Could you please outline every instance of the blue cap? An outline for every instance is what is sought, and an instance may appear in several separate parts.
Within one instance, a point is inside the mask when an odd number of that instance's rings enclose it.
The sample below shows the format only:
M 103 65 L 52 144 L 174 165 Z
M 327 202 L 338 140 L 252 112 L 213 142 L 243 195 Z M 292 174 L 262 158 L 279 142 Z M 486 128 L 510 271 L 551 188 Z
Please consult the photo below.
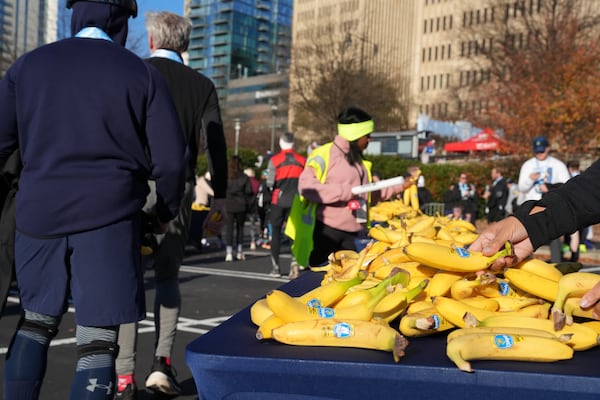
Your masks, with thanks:
M 544 136 L 539 136 L 535 138 L 534 138 L 532 144 L 533 142 L 533 149 L 535 153 L 541 153 L 545 151 L 550 145 L 548 139 Z

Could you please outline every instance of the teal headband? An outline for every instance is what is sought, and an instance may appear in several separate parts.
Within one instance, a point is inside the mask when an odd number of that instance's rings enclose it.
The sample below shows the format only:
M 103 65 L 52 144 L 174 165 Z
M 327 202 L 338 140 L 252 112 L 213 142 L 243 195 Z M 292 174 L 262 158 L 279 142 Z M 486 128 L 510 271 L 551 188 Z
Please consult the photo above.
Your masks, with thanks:
M 372 120 L 362 122 L 349 124 L 338 124 L 338 134 L 343 138 L 351 142 L 371 133 L 374 131 L 374 121 Z

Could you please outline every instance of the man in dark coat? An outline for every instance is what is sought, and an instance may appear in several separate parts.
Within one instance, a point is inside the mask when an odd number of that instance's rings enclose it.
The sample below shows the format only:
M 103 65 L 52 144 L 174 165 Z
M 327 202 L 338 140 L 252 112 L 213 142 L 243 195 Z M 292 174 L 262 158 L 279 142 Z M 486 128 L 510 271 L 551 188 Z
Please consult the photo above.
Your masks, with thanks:
M 186 179 L 184 197 L 177 216 L 169 225 L 168 231 L 163 235 L 155 235 L 157 246 L 152 254 L 156 292 L 154 303 L 156 341 L 154 362 L 145 383 L 146 387 L 158 393 L 171 396 L 180 394 L 181 390 L 171 366 L 171 360 L 181 302 L 178 277 L 179 269 L 183 260 L 190 227 L 196 175 L 196 162 L 199 150 L 207 151 L 211 184 L 214 194 L 206 221 L 211 221 L 215 213 L 224 213 L 224 203 L 228 181 L 226 144 L 216 90 L 210 79 L 183 64 L 182 53 L 187 50 L 192 25 L 190 20 L 170 12 L 154 12 L 145 14 L 151 57 L 146 61 L 158 70 L 165 79 L 175 104 L 183 130 L 183 135 L 189 149 L 189 158 L 186 168 Z M 135 368 L 135 348 L 137 329 L 136 323 L 120 326 L 119 341 L 120 351 L 116 365 L 118 376 L 117 399 L 134 399 L 137 388 L 134 374 Z M 220 231 L 220 227 L 211 226 L 211 230 Z
M 73 8 L 71 27 L 74 37 L 43 46 L 20 57 L 9 69 L 0 84 L 0 166 L 18 147 L 22 163 L 16 202 L 15 269 L 24 314 L 7 353 L 3 388 L 5 399 L 37 399 L 43 382 L 48 346 L 56 333 L 70 296 L 75 308 L 77 347 L 77 364 L 71 389 L 70 399 L 113 399 L 118 325 L 145 319 L 145 301 L 140 252 L 141 210 L 149 192 L 148 179 L 155 178 L 158 201 L 154 210 L 156 230 L 163 230 L 178 211 L 183 191 L 187 152 L 176 110 L 164 80 L 156 70 L 124 48 L 128 30 L 128 19 L 137 14 L 136 0 L 69 0 L 66 5 Z
M 506 181 L 502 175 L 501 170 L 497 167 L 491 169 L 491 177 L 493 181 L 491 188 L 485 192 L 483 196 L 487 201 L 488 216 L 487 217 L 488 222 L 498 222 L 506 216 L 506 205 L 509 194 L 509 190 Z

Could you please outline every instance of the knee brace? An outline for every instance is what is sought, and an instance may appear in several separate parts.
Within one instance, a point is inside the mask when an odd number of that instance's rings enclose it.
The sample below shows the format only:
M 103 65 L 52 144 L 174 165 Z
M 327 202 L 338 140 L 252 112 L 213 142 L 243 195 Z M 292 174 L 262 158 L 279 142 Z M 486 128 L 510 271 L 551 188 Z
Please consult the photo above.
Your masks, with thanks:
M 47 344 L 57 335 L 58 331 L 57 323 L 45 323 L 41 321 L 37 320 L 28 319 L 25 317 L 19 321 L 18 331 L 22 334 L 30 338 L 43 345 Z

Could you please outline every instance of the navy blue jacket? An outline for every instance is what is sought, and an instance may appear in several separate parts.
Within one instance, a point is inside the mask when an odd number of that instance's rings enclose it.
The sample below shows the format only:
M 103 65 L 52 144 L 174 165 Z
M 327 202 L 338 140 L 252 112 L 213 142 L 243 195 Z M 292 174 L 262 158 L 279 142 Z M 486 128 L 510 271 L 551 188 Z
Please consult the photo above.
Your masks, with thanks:
M 13 64 L 0 84 L 0 167 L 11 151 L 19 146 L 23 164 L 17 196 L 16 229 L 33 236 L 53 236 L 96 229 L 130 217 L 141 210 L 148 193 L 147 181 L 151 176 L 156 180 L 159 199 L 157 210 L 160 220 L 167 221 L 177 214 L 183 190 L 187 152 L 176 110 L 165 83 L 158 71 L 118 43 L 100 39 L 70 38 L 38 48 L 24 55 Z M 111 25 L 111 16 L 99 15 L 109 7 L 97 3 L 79 2 L 84 18 L 74 19 L 105 29 L 105 25 L 115 29 L 115 24 Z M 127 31 L 127 23 L 120 31 Z

